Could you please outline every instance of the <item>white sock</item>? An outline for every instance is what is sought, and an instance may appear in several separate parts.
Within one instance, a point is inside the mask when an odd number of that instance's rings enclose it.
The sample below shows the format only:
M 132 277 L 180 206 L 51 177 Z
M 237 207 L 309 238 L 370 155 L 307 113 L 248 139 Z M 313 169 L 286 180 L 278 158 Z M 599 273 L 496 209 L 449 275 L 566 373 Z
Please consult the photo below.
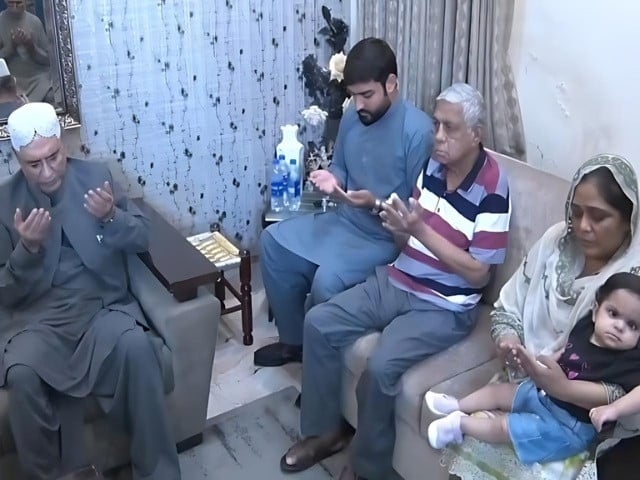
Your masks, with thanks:
M 460 422 L 461 417 L 467 416 L 464 412 L 456 411 L 443 418 L 437 420 L 431 423 L 428 428 L 428 439 L 431 446 L 436 449 L 441 449 L 452 443 L 458 444 L 462 443 L 463 437 Z
M 463 437 L 463 433 L 461 429 L 461 418 L 468 415 L 460 411 L 455 411 L 450 414 L 445 418 L 449 419 L 451 431 L 452 435 L 453 433 L 453 438 L 454 442 L 458 444 L 462 443 Z
M 427 405 L 433 413 L 441 415 L 447 415 L 460 409 L 458 400 L 455 397 L 444 394 L 428 391 L 425 396 Z

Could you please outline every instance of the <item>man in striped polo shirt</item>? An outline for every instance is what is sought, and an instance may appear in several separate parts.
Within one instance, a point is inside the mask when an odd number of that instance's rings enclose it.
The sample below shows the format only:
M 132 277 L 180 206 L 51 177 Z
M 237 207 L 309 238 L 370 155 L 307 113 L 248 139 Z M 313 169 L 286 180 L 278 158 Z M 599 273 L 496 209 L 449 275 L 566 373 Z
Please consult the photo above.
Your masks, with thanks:
M 305 317 L 301 413 L 301 430 L 304 438 L 290 449 L 281 460 L 283 470 L 301 470 L 344 447 L 349 442 L 349 429 L 341 416 L 341 375 L 343 350 L 365 334 L 380 330 L 381 336 L 357 385 L 358 429 L 352 443 L 350 459 L 341 476 L 341 480 L 363 479 L 386 480 L 391 474 L 395 432 L 394 406 L 401 376 L 413 365 L 461 340 L 472 330 L 476 320 L 476 306 L 489 279 L 491 266 L 504 262 L 510 216 L 510 204 L 507 179 L 497 163 L 483 148 L 481 138 L 485 112 L 484 102 L 479 92 L 467 84 L 457 83 L 448 88 L 438 96 L 434 116 L 436 136 L 434 150 L 417 182 L 414 192 L 407 205 L 395 196 L 386 203 L 380 216 L 403 250 L 392 265 L 380 267 L 364 282 L 311 309 Z

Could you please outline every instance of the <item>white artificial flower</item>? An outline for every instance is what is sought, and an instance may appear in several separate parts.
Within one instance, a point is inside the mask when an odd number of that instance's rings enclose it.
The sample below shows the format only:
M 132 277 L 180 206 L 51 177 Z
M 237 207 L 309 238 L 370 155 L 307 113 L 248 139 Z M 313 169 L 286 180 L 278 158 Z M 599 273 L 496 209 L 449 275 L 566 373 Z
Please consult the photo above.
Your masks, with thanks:
M 347 97 L 343 103 L 342 106 L 343 114 L 344 114 L 349 106 L 351 101 L 351 97 Z
M 315 127 L 322 125 L 325 121 L 327 117 L 327 113 L 315 105 L 311 105 L 308 109 L 303 110 L 301 113 L 305 121 L 310 125 Z
M 329 64 L 329 68 L 331 73 L 330 80 L 336 80 L 340 83 L 344 78 L 343 74 L 346 61 L 346 55 L 341 52 L 333 55 L 330 59 Z

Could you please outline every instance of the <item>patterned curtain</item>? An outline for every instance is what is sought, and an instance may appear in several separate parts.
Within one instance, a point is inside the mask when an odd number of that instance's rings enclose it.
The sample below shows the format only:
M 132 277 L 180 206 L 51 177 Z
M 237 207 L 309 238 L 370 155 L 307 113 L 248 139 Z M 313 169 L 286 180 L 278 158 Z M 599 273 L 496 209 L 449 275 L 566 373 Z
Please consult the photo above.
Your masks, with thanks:
M 445 88 L 455 82 L 466 82 L 478 89 L 484 96 L 487 108 L 487 123 L 484 136 L 484 143 L 487 147 L 525 161 L 525 143 L 519 104 L 508 53 L 514 7 L 513 0 L 356 0 L 357 17 L 355 21 L 359 39 L 371 36 L 383 38 L 395 49 L 398 58 L 400 83 L 404 96 L 426 111 L 433 111 L 436 96 Z

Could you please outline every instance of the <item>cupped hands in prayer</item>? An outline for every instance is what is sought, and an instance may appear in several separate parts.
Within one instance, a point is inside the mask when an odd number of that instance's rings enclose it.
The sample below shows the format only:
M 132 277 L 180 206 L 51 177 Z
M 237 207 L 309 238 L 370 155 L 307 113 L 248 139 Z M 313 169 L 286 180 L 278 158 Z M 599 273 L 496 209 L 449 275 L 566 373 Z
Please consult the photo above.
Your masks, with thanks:
M 32 253 L 37 253 L 46 238 L 50 229 L 51 219 L 49 212 L 43 208 L 37 209 L 33 209 L 25 220 L 19 207 L 14 214 L 14 226 L 18 232 L 25 248 Z
M 21 28 L 16 28 L 12 33 L 12 40 L 15 46 L 22 45 L 28 48 L 33 47 L 33 40 L 31 34 L 27 31 Z
M 350 204 L 355 207 L 364 208 L 372 208 L 375 204 L 375 196 L 367 190 L 357 190 L 345 192 L 336 178 L 329 170 L 316 170 L 310 173 L 309 177 L 312 183 L 322 192 L 330 196 L 335 200 Z
M 353 206 L 359 208 L 372 208 L 375 206 L 376 198 L 369 190 L 364 189 L 360 190 L 350 190 L 345 193 L 346 201 Z
M 327 170 L 316 170 L 310 173 L 309 178 L 314 185 L 322 192 L 328 195 L 333 195 L 338 189 L 344 194 L 337 179 L 332 173 Z
M 94 190 L 89 190 L 84 196 L 85 201 L 84 206 L 93 216 L 104 222 L 111 220 L 115 214 L 115 204 L 112 189 L 109 182 L 104 182 L 102 188 L 99 187 Z
M 397 195 L 392 194 L 389 200 L 383 203 L 380 215 L 383 222 L 381 225 L 396 235 L 408 235 L 416 237 L 420 229 L 424 227 L 424 210 L 417 200 L 413 198 L 409 198 L 409 203 L 407 206 Z

